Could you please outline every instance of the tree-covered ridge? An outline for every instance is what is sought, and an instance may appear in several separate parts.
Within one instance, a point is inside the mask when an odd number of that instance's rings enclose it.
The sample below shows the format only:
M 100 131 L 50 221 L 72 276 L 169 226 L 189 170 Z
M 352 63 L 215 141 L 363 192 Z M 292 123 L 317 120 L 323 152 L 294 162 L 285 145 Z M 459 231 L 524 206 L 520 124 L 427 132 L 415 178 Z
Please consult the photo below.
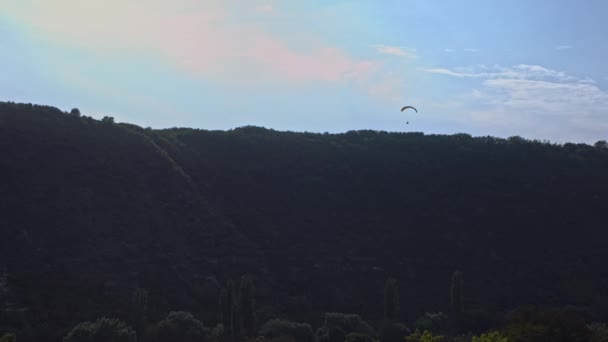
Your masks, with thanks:
M 461 306 L 463 312 L 458 323 L 484 332 L 509 311 L 524 304 L 577 308 L 589 321 L 608 322 L 608 274 L 605 268 L 608 207 L 608 144 L 556 144 L 519 138 L 472 137 L 466 134 L 444 135 L 355 131 L 338 134 L 281 132 L 258 127 L 244 127 L 223 132 L 182 128 L 156 130 L 115 122 L 110 116 L 98 121 L 73 110 L 67 113 L 52 107 L 0 102 L 0 232 L 0 308 L 0 331 L 29 330 L 36 321 L 36 336 L 66 336 L 68 329 L 85 320 L 93 323 L 102 316 L 126 319 L 135 331 L 142 330 L 143 322 L 161 322 L 172 311 L 190 311 L 211 330 L 215 323 L 227 322 L 241 329 L 230 312 L 238 302 L 239 282 L 226 289 L 226 281 L 249 272 L 255 280 L 255 320 L 258 327 L 272 319 L 285 319 L 322 328 L 325 318 L 323 312 L 355 312 L 380 331 L 387 316 L 396 322 L 387 331 L 402 333 L 405 322 L 420 322 L 420 338 L 426 330 L 451 334 Z M 399 290 L 383 296 L 387 278 L 393 278 Z M 464 283 L 452 282 L 455 269 L 464 272 Z M 131 296 L 136 288 L 147 288 L 137 298 Z M 293 329 L 303 332 L 307 327 L 294 324 Z

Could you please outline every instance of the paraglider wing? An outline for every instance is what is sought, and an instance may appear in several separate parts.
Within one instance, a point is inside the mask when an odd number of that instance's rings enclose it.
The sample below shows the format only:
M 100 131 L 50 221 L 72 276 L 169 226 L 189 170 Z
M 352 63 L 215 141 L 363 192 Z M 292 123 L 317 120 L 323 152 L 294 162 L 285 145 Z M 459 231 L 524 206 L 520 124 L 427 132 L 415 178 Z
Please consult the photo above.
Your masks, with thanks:
M 407 109 L 410 108 L 411 108 L 417 112 L 417 109 L 412 106 L 406 106 L 402 108 L 401 111 L 402 112 Z

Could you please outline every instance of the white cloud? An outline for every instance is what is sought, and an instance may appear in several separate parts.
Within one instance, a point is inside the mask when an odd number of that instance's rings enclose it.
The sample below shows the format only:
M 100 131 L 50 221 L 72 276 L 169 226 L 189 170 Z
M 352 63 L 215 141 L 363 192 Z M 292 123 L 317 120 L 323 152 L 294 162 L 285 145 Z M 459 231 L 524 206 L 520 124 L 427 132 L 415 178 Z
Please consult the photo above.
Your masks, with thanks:
M 508 68 L 497 66 L 491 68 L 484 65 L 480 65 L 475 68 L 469 67 L 462 67 L 451 70 L 443 68 L 435 68 L 425 69 L 426 72 L 464 78 L 503 78 L 526 79 L 532 79 L 553 78 L 564 81 L 575 79 L 572 77 L 568 76 L 563 72 L 550 69 L 535 65 L 520 64 Z M 485 70 L 482 72 L 478 72 L 477 68 Z
M 448 53 L 454 52 L 456 50 L 449 48 L 445 48 L 444 51 Z
M 573 47 L 569 45 L 559 45 L 561 46 L 557 46 L 556 49 L 557 50 L 561 50 L 572 49 Z
M 480 49 L 476 48 L 464 48 L 463 51 L 468 52 L 475 53 L 480 51 Z
M 563 72 L 536 65 L 521 64 L 510 67 L 497 66 L 481 71 L 477 68 L 461 68 L 452 70 L 443 68 L 427 69 L 427 72 L 459 78 L 481 79 L 480 87 L 471 90 L 467 95 L 469 104 L 466 108 L 475 108 L 474 110 L 462 113 L 464 119 L 474 123 L 485 132 L 501 135 L 520 135 L 532 138 L 547 139 L 555 141 L 576 141 L 593 142 L 605 138 L 608 130 L 608 116 L 605 110 L 608 106 L 608 92 L 602 89 L 590 78 L 581 79 L 570 76 Z
M 391 55 L 404 58 L 416 58 L 418 57 L 413 49 L 408 49 L 401 47 L 396 46 L 392 46 L 377 44 L 379 45 L 371 45 L 378 53 Z
M 261 5 L 256 8 L 258 12 L 263 13 L 272 13 L 274 12 L 274 8 L 272 4 L 268 3 Z
M 425 69 L 425 71 L 431 73 L 447 75 L 457 77 L 480 77 L 475 74 L 465 73 L 458 72 L 443 68 L 431 68 L 429 69 Z

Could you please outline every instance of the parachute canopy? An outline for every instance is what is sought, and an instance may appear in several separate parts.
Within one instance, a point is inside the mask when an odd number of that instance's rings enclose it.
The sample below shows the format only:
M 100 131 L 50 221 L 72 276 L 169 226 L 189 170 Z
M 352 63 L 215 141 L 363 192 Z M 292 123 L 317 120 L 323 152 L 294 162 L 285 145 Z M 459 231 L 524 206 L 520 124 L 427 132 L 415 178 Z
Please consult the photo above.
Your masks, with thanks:
M 417 109 L 412 106 L 406 106 L 402 108 L 401 111 L 402 112 L 407 109 L 410 108 L 411 108 L 417 112 Z

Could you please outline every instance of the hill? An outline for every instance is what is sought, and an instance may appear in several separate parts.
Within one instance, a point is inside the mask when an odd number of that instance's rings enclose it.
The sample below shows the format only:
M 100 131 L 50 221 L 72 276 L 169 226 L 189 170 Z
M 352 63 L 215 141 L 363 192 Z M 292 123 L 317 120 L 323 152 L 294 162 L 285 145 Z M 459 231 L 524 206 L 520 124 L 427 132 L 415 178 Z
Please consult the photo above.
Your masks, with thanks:
M 3 310 L 27 307 L 29 320 L 44 321 L 49 331 L 70 327 L 73 323 L 105 314 L 121 315 L 135 287 L 150 288 L 158 318 L 167 308 L 197 311 L 210 323 L 216 318 L 218 288 L 228 279 L 247 273 L 254 274 L 260 320 L 283 315 L 300 321 L 319 322 L 322 311 L 357 312 L 373 323 L 382 318 L 382 289 L 388 276 L 399 280 L 404 319 L 411 321 L 425 312 L 448 310 L 450 280 L 454 270 L 464 271 L 466 307 L 482 316 L 527 304 L 580 307 L 599 318 L 607 319 L 608 272 L 605 266 L 608 213 L 608 149 L 605 143 L 558 145 L 515 137 L 505 138 L 357 131 L 335 134 L 281 132 L 258 127 L 244 127 L 224 132 L 181 128 L 155 130 L 114 122 L 110 117 L 98 120 L 50 107 L 9 103 L 0 103 L 0 221 L 0 269 L 8 280 L 2 301 Z

